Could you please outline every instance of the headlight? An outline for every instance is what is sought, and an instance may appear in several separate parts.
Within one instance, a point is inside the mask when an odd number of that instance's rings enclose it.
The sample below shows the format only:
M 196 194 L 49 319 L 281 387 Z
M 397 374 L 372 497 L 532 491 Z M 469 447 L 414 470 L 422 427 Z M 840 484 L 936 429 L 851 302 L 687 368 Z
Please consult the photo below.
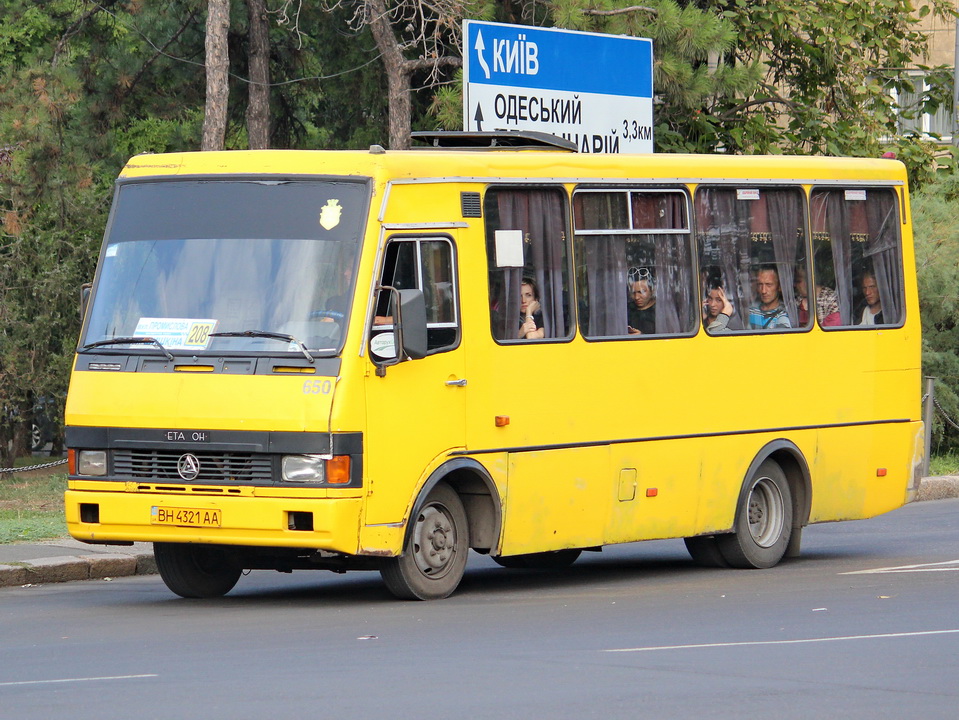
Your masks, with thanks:
M 292 482 L 325 482 L 325 463 L 329 456 L 325 455 L 311 454 L 309 455 L 291 455 L 282 457 L 282 480 Z
M 105 476 L 107 473 L 106 451 L 100 450 L 84 450 L 78 452 L 77 474 L 87 476 Z

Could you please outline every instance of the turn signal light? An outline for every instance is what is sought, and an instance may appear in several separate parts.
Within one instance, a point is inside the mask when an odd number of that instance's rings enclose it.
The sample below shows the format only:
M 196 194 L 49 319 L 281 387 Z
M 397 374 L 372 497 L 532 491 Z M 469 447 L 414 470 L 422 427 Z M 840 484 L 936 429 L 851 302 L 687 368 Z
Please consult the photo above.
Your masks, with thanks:
M 328 460 L 326 466 L 326 480 L 328 484 L 348 484 L 350 481 L 350 472 L 351 466 L 349 454 L 348 455 L 335 456 Z

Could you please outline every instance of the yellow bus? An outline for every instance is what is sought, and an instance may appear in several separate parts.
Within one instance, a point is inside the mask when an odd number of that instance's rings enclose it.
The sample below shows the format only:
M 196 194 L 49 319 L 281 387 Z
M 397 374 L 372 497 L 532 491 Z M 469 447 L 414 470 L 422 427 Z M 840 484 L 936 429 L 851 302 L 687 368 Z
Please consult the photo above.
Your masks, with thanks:
M 65 514 L 72 537 L 90 543 L 153 542 L 160 575 L 172 592 L 189 598 L 227 594 L 245 569 L 379 570 L 390 592 L 404 599 L 448 597 L 461 581 L 470 547 L 506 567 L 562 566 L 609 544 L 683 537 L 694 561 L 705 565 L 766 568 L 799 553 L 802 528 L 811 523 L 868 517 L 900 507 L 917 492 L 923 445 L 920 415 L 920 328 L 906 174 L 901 163 L 888 159 L 580 154 L 563 140 L 533 133 L 424 133 L 425 148 L 407 151 L 238 151 L 135 156 L 120 174 L 75 359 L 66 410 L 69 475 Z

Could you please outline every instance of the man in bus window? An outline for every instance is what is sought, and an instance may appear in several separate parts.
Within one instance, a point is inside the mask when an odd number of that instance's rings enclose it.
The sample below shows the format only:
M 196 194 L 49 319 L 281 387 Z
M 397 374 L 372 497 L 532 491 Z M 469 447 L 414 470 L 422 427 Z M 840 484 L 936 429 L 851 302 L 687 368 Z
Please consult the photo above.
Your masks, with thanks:
M 778 271 L 773 264 L 765 264 L 760 267 L 756 277 L 756 284 L 757 302 L 749 308 L 749 328 L 761 330 L 790 328 L 791 324 L 781 297 L 781 290 Z
M 866 270 L 862 278 L 861 287 L 864 297 L 864 301 L 857 314 L 857 325 L 876 325 L 883 324 L 883 320 L 880 295 L 874 273 L 870 270 Z

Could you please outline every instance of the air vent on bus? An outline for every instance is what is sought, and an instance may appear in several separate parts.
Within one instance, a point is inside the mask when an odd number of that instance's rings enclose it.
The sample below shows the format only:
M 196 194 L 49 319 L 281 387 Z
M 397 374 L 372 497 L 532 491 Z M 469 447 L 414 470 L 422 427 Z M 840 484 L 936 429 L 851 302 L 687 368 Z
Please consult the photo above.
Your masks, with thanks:
M 461 200 L 462 216 L 465 218 L 481 218 L 482 214 L 480 193 L 476 192 L 461 192 Z

